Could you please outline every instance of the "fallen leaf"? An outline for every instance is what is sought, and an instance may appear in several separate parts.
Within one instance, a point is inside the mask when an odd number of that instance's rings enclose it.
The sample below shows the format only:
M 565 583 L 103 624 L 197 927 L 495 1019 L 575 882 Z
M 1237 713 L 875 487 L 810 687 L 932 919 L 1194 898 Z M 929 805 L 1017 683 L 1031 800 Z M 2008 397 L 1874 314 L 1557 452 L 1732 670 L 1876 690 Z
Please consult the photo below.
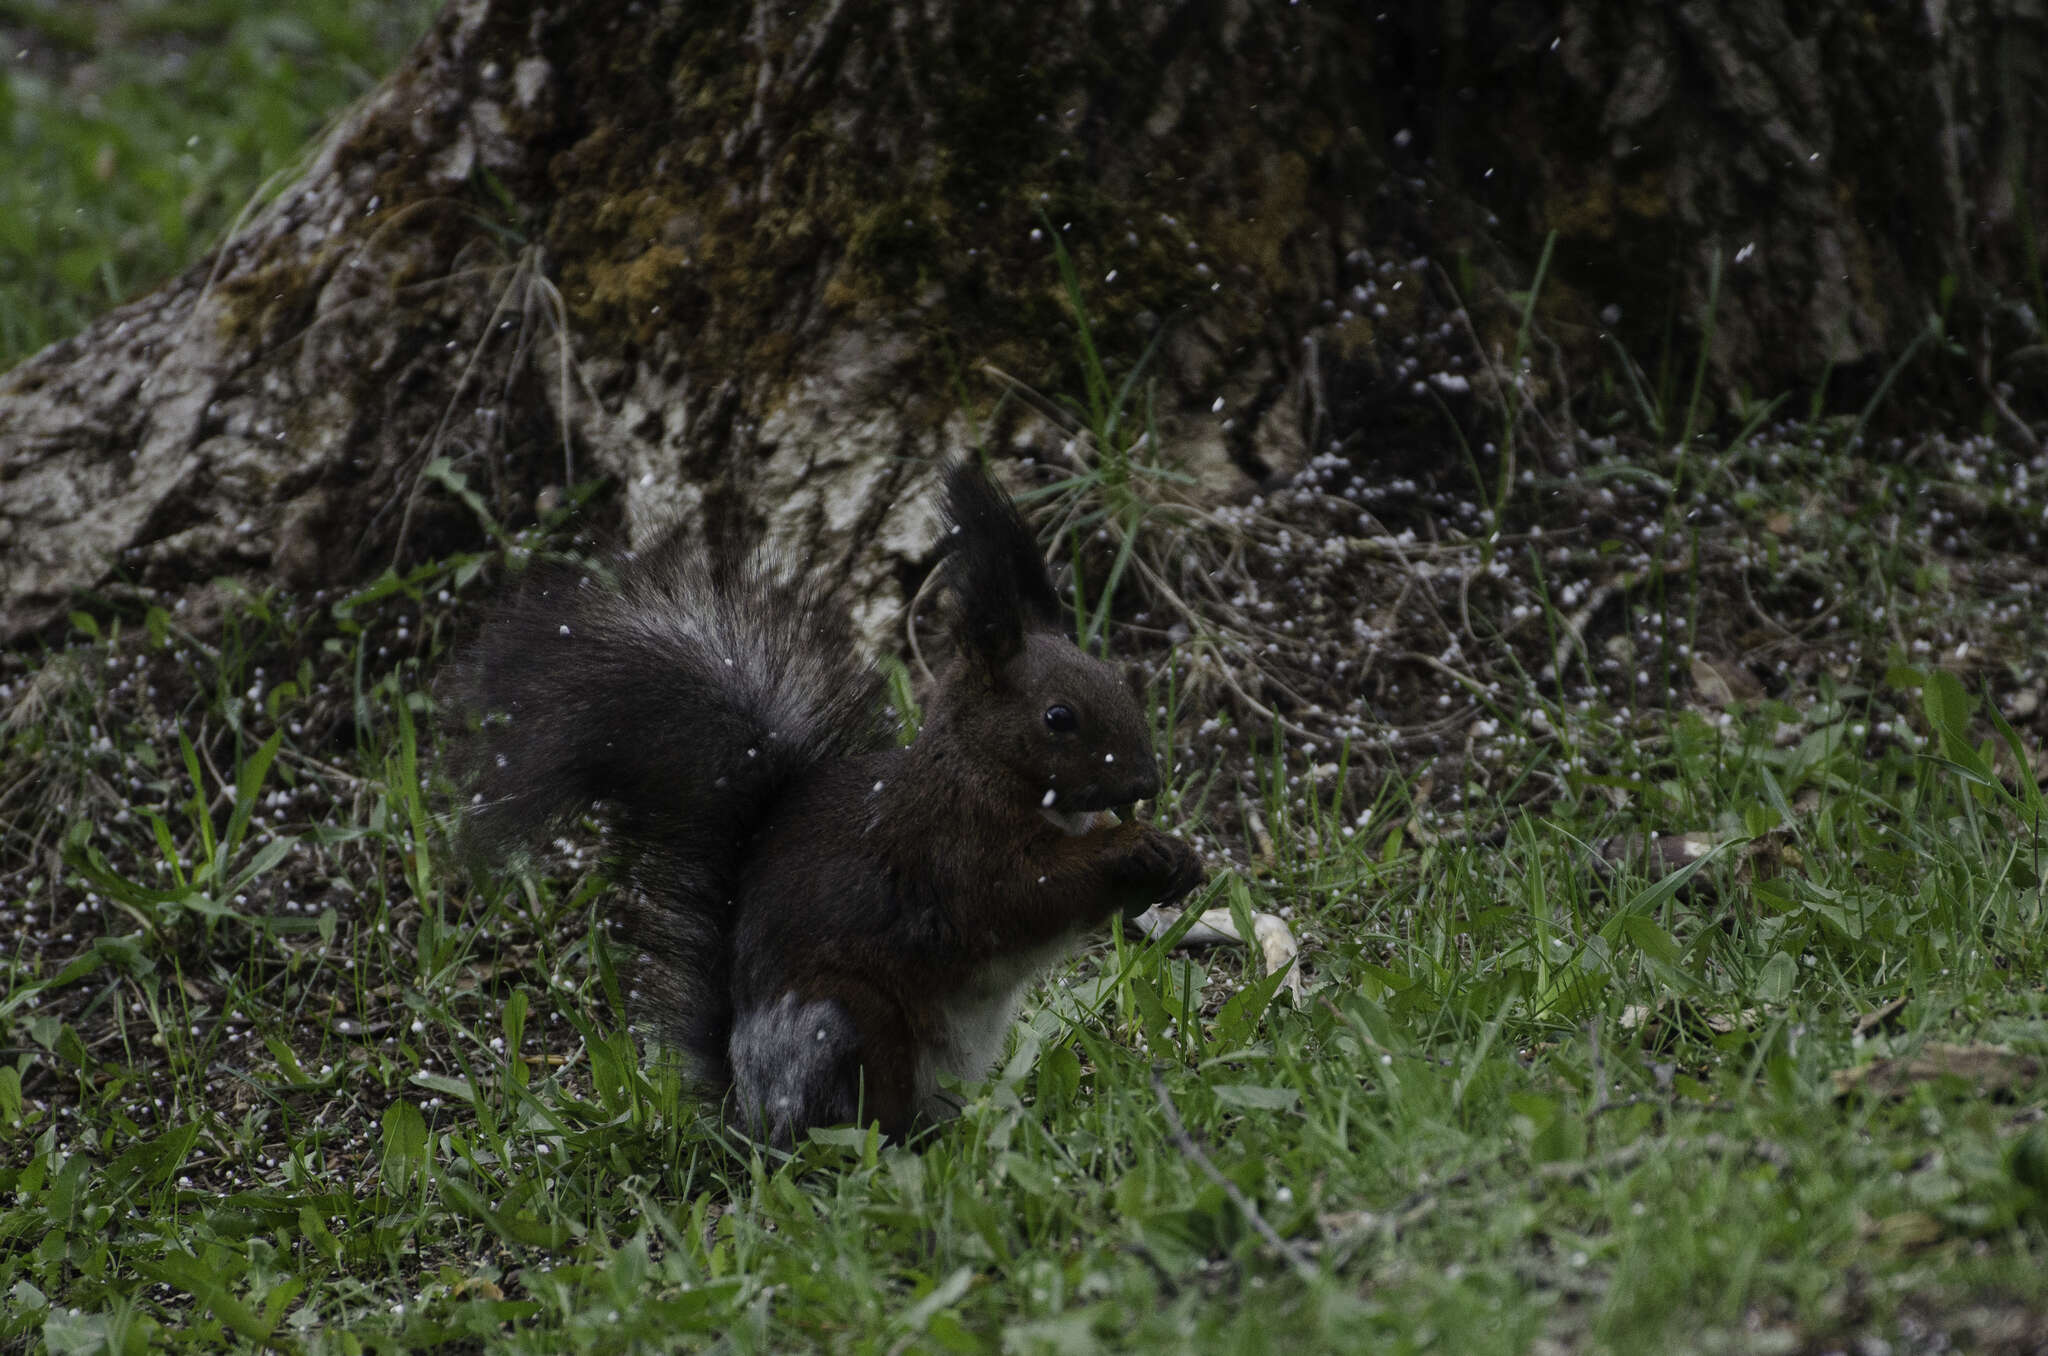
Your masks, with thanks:
M 1907 1005 L 1910 998 L 1906 995 L 1902 995 L 1860 1015 L 1853 1022 L 1852 1031 L 1856 1037 L 1866 1037 L 1874 1030 L 1893 1025 L 1895 1019 Z
M 1378 1227 L 1387 1217 L 1377 1212 L 1366 1210 L 1347 1210 L 1321 1214 L 1317 1217 L 1319 1226 L 1327 1236 L 1351 1234 Z
M 1879 1059 L 1851 1069 L 1838 1070 L 1833 1076 L 1837 1096 L 1846 1096 L 1859 1090 L 1884 1098 L 1902 1097 L 1912 1086 L 1951 1077 L 1967 1081 L 1978 1095 L 2010 1098 L 2016 1089 L 2041 1080 L 2045 1065 L 2040 1057 L 2013 1052 L 2007 1047 L 1981 1044 L 1963 1045 L 1933 1043 L 1911 1056 Z
M 1633 863 L 1642 863 L 1651 876 L 1662 875 L 1680 868 L 1712 852 L 1716 844 L 1715 836 L 1707 832 L 1650 835 L 1631 833 L 1612 836 L 1594 845 L 1594 864 L 1604 875 Z
M 1943 1233 L 1941 1223 L 1926 1212 L 1908 1211 L 1888 1216 L 1875 1222 L 1870 1231 L 1877 1239 L 1893 1247 L 1908 1250 L 1923 1248 L 1939 1241 Z
M 1695 653 L 1690 666 L 1692 680 L 1701 702 L 1716 709 L 1724 709 L 1740 702 L 1754 701 L 1764 695 L 1763 689 L 1743 666 L 1730 661 L 1711 659 Z
M 1298 963 L 1299 947 L 1286 922 L 1275 914 L 1254 912 L 1251 916 L 1254 940 L 1260 949 L 1266 973 L 1271 974 L 1287 967 L 1286 985 L 1298 1002 L 1303 997 L 1303 980 Z M 1183 946 L 1244 944 L 1229 909 L 1212 909 L 1204 912 L 1180 941 Z M 1155 905 L 1132 921 L 1147 938 L 1157 938 L 1170 929 L 1181 917 L 1179 910 L 1167 910 Z
M 1707 1040 L 1739 1030 L 1754 1030 L 1760 1021 L 1759 1010 L 1751 1008 L 1730 1012 L 1709 1011 L 1688 1000 L 1667 995 L 1652 1005 L 1635 1004 L 1624 1007 L 1618 1019 L 1623 1031 L 1642 1031 L 1645 1036 L 1645 1048 L 1655 1050 L 1664 1048 L 1683 1035 L 1698 1040 Z
M 1703 830 L 1651 835 L 1629 833 L 1612 836 L 1593 845 L 1593 866 L 1604 878 L 1629 865 L 1637 865 L 1652 878 L 1673 872 L 1716 850 L 1719 836 Z M 1751 840 L 1732 855 L 1734 884 L 1740 889 L 1756 879 L 1771 879 L 1800 866 L 1801 859 L 1786 830 L 1781 828 Z M 1680 885 L 1675 893 L 1679 900 L 1690 904 L 1714 899 L 1719 893 L 1715 879 L 1703 870 Z

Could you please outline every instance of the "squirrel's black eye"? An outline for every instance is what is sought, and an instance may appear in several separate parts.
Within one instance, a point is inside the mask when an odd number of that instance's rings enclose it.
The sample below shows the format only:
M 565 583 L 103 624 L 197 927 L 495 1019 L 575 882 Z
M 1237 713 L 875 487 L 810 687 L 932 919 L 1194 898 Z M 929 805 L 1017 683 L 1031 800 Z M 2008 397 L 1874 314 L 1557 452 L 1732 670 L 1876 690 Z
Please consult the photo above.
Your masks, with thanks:
M 1054 733 L 1071 733 L 1077 729 L 1078 721 L 1074 712 L 1068 706 L 1055 704 L 1045 710 L 1044 719 L 1047 728 Z

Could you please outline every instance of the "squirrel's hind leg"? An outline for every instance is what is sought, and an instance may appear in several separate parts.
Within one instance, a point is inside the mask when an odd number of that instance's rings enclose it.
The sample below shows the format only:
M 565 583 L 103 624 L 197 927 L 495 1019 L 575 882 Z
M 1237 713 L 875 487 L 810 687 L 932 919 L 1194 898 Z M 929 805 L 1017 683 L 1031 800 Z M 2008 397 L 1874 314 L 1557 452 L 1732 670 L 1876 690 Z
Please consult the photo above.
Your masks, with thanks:
M 866 1022 L 856 1022 L 855 1011 L 876 1006 L 860 1000 L 871 995 L 830 996 L 805 999 L 788 990 L 778 1000 L 739 1014 L 728 1046 L 733 1076 L 731 1116 L 740 1127 L 755 1138 L 788 1149 L 811 1127 L 878 1121 L 886 1135 L 901 1135 L 910 1128 L 912 1095 L 903 1059 L 892 1058 L 888 1033 L 869 1031 L 863 1040 L 863 1025 L 873 1026 L 874 1012 L 859 1011 Z

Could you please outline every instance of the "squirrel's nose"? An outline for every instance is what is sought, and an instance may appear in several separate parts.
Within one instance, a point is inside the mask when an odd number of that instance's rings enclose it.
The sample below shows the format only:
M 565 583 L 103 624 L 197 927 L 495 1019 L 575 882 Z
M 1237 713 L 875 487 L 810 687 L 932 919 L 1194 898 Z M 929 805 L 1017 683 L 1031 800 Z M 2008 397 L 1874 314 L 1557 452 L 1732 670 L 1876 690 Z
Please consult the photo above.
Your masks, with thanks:
M 1132 769 L 1132 779 L 1126 788 L 1128 792 L 1127 799 L 1131 801 L 1150 800 L 1156 796 L 1160 788 L 1160 779 L 1156 759 L 1148 753 L 1140 764 Z

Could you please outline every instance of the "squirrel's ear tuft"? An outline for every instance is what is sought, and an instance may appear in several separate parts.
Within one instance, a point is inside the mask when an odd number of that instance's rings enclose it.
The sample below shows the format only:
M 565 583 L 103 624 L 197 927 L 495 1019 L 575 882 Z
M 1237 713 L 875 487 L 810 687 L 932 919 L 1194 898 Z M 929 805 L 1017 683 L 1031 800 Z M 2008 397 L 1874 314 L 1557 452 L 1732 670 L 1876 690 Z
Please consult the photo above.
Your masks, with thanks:
M 945 489 L 947 533 L 945 570 L 958 603 L 957 628 L 964 649 L 1000 664 L 1016 653 L 1029 630 L 1062 630 L 1063 617 L 1055 590 L 1034 535 L 1009 497 L 970 459 L 955 463 L 947 472 Z

